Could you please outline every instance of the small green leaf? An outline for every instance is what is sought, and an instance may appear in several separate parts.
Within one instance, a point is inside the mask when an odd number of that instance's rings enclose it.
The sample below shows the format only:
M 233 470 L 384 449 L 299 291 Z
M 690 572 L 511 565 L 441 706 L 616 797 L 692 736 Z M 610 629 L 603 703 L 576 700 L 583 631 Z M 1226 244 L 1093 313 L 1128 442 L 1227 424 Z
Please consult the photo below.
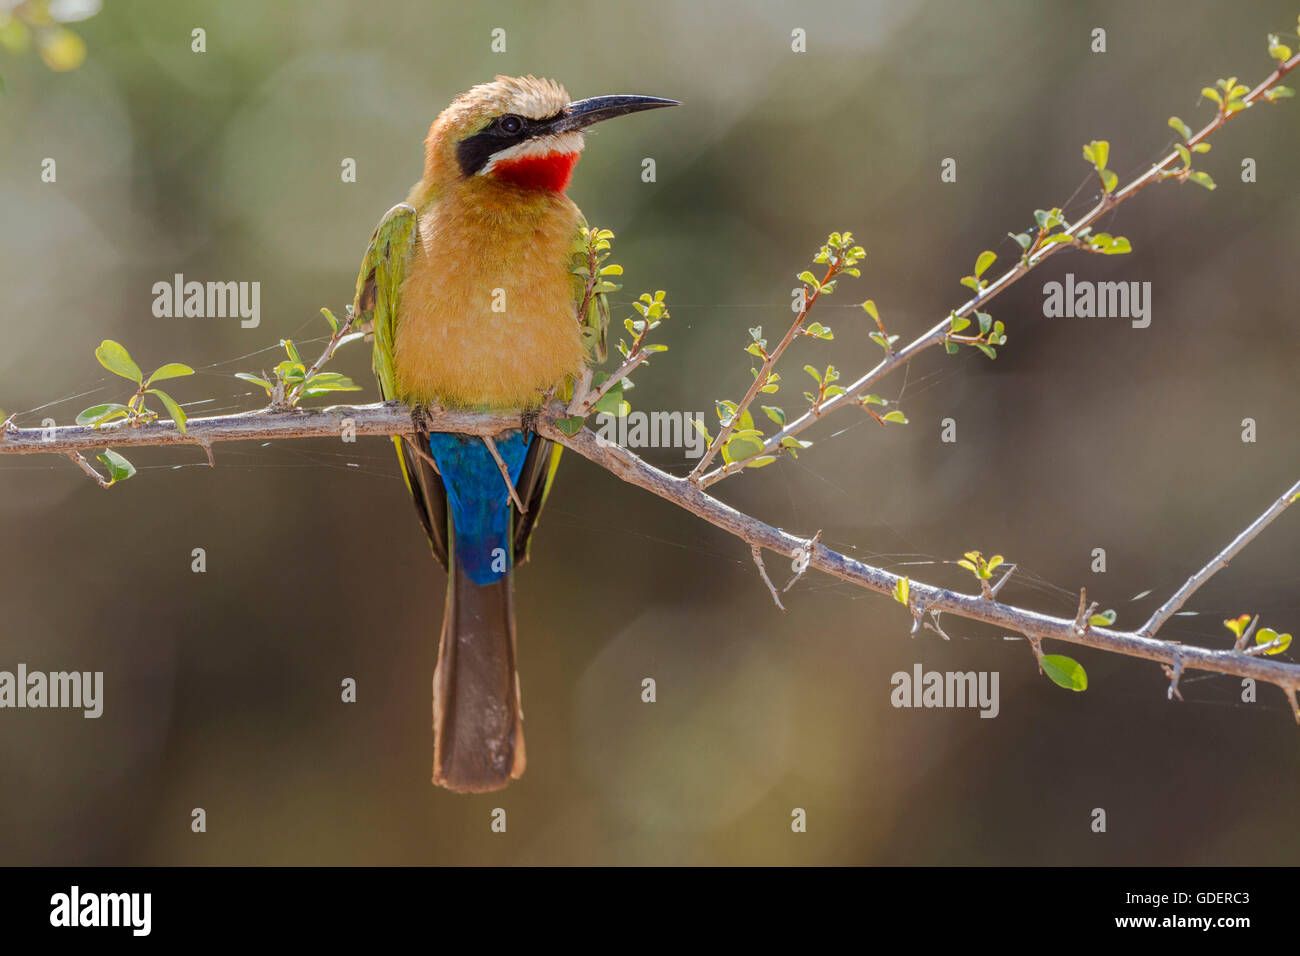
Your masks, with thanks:
M 1092 615 L 1089 620 L 1090 626 L 1108 627 L 1114 623 L 1117 618 L 1117 613 L 1113 610 L 1107 610 L 1101 613 Z
M 159 389 L 148 389 L 147 394 L 155 395 L 163 402 L 177 428 L 182 434 L 186 434 L 187 415 L 179 405 L 173 400 L 171 396 Z
M 150 376 L 146 384 L 168 379 L 190 375 L 194 374 L 194 369 L 182 363 L 168 363 L 154 371 Z
M 1240 639 L 1251 619 L 1251 614 L 1244 614 L 1234 619 L 1228 619 L 1223 622 L 1226 627 L 1239 639 Z
M 1026 233 L 1008 233 L 1008 236 L 1018 243 L 1023 250 L 1027 251 L 1032 244 L 1031 237 Z
M 774 456 L 766 455 L 754 458 L 746 464 L 746 468 L 761 468 L 772 463 L 777 460 Z
M 1288 649 L 1292 642 L 1292 636 L 1288 633 L 1280 634 L 1271 628 L 1260 628 L 1255 635 L 1256 645 L 1261 646 L 1269 644 L 1276 640 L 1279 646 L 1264 652 L 1267 656 L 1271 656 L 1282 653 Z
M 303 397 L 312 397 L 337 391 L 358 391 L 362 388 L 357 385 L 349 378 L 339 373 L 323 372 L 315 375 L 303 382 Z
M 143 381 L 142 372 L 124 347 L 115 341 L 105 339 L 95 351 L 95 355 L 100 364 L 113 373 L 139 384 Z
M 750 435 L 740 434 L 734 434 L 722 445 L 722 456 L 726 464 L 731 464 L 755 456 L 763 450 L 763 443 Z
M 235 373 L 235 377 L 247 381 L 257 384 L 265 388 L 270 393 L 273 387 L 271 383 L 265 379 L 248 373 L 239 372 Z
M 861 304 L 861 306 L 875 321 L 879 322 L 879 315 L 877 307 L 873 300 L 868 299 Z
M 128 407 L 118 403 L 106 403 L 87 408 L 77 415 L 76 420 L 77 425 L 96 425 L 103 424 L 120 417 L 126 417 L 129 413 Z
M 1186 140 L 1191 138 L 1192 132 L 1185 122 L 1176 116 L 1171 116 L 1167 124 L 1176 131 Z
M 786 415 L 782 408 L 773 406 L 764 406 L 760 407 L 768 416 L 773 421 L 780 426 L 784 427 L 786 423 Z
M 321 307 L 320 312 L 331 327 L 332 332 L 337 333 L 339 329 L 339 325 L 338 321 L 330 309 Z
M 1047 654 L 1040 657 L 1039 661 L 1045 674 L 1058 685 L 1064 688 L 1079 692 L 1086 690 L 1087 686 L 1087 678 L 1085 670 L 1076 660 L 1063 655 Z
M 974 274 L 977 278 L 982 276 L 997 258 L 994 252 L 986 250 L 980 254 L 976 261 Z
M 126 458 L 111 449 L 105 449 L 104 453 L 97 455 L 98 460 L 105 465 L 109 473 L 110 484 L 129 479 L 136 474 L 136 469 Z
M 1268 37 L 1268 52 L 1271 57 L 1281 62 L 1288 60 L 1291 56 L 1292 51 L 1289 47 L 1281 43 L 1277 35 L 1271 34 Z
M 621 408 L 624 403 L 623 389 L 624 381 L 619 381 L 593 406 L 593 411 L 608 414 L 619 415 Z
M 1215 189 L 1216 185 L 1208 173 L 1201 171 L 1194 171 L 1189 174 L 1188 179 L 1193 182 L 1209 190 Z
M 1100 174 L 1104 189 L 1108 193 L 1113 193 L 1118 184 L 1118 177 L 1114 172 L 1108 169 L 1103 169 Z
M 583 416 L 572 416 L 558 419 L 555 423 L 558 429 L 564 434 L 571 437 L 577 434 L 581 429 L 585 420 Z
M 892 410 L 883 416 L 883 421 L 903 424 L 907 424 L 908 420 L 904 414 L 904 413 L 898 410 Z

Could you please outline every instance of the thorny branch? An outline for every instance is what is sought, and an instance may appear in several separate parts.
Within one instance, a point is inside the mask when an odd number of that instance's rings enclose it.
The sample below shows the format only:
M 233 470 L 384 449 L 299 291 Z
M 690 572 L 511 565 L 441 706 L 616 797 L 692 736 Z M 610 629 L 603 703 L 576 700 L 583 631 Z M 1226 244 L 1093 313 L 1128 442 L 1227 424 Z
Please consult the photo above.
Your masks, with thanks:
M 1043 640 L 1057 640 L 1177 667 L 1250 678 L 1279 686 L 1292 702 L 1300 681 L 1300 665 L 1267 659 L 1239 648 L 1211 649 L 1157 639 L 1154 635 L 1167 617 L 1132 632 L 1088 625 L 1091 610 L 1083 593 L 1078 617 L 1060 618 L 990 599 L 981 593 L 966 594 L 909 579 L 910 599 L 929 613 L 945 612 L 1025 635 L 1037 649 Z M 263 411 L 188 420 L 188 435 L 182 435 L 171 422 L 155 421 L 136 426 L 117 423 L 102 427 L 12 428 L 0 435 L 0 454 L 74 454 L 102 446 L 192 444 L 197 436 L 205 442 L 339 436 L 346 427 L 365 435 L 405 435 L 412 429 L 410 412 L 397 402 L 357 406 L 336 406 L 320 410 Z M 555 426 L 556 419 L 565 415 L 563 407 L 555 404 L 537 417 L 534 426 L 540 434 L 567 447 L 622 480 L 657 495 L 744 541 L 752 549 L 771 551 L 849 583 L 890 596 L 903 578 L 828 548 L 816 538 L 802 538 L 759 521 L 714 498 L 685 477 L 676 477 L 651 466 L 626 449 L 603 440 L 586 427 L 571 437 Z M 518 415 L 474 413 L 433 409 L 424 414 L 428 430 L 491 436 L 520 427 Z M 1235 555 L 1300 494 L 1300 480 L 1224 551 Z M 1176 594 L 1196 590 L 1185 584 Z M 1207 574 L 1202 569 L 1188 584 Z

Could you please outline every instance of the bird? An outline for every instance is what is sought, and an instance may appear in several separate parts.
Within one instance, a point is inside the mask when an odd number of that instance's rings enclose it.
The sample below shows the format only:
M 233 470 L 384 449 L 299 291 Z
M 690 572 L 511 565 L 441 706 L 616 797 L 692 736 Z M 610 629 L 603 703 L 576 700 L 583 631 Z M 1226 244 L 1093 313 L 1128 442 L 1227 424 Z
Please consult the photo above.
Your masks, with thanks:
M 572 101 L 558 82 L 531 76 L 498 76 L 455 97 L 432 123 L 425 138 L 423 175 L 404 200 L 386 213 L 372 235 L 358 278 L 351 320 L 373 334 L 373 366 L 381 397 L 412 408 L 412 433 L 393 438 L 404 479 L 434 556 L 447 572 L 446 596 L 433 684 L 433 784 L 468 794 L 502 789 L 524 772 L 525 756 L 516 651 L 513 569 L 524 562 L 562 450 L 529 427 L 529 419 L 549 397 L 568 397 L 585 369 L 605 361 L 608 305 L 601 297 L 584 296 L 587 223 L 565 191 L 585 144 L 584 129 L 610 118 L 679 104 L 677 100 L 641 95 L 607 95 Z M 520 428 L 490 438 L 428 430 L 423 414 L 432 408 L 520 412 Z

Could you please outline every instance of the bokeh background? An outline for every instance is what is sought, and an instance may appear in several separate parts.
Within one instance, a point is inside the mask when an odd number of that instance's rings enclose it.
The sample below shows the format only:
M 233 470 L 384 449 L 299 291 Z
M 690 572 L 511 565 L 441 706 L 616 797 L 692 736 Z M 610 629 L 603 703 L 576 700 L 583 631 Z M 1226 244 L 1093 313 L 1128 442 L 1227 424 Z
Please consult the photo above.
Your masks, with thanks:
M 742 544 L 570 455 L 516 589 L 529 770 L 503 794 L 461 797 L 431 787 L 430 690 L 445 579 L 430 557 L 385 440 L 220 445 L 211 471 L 196 448 L 133 451 L 139 476 L 104 493 L 64 459 L 0 458 L 0 668 L 104 670 L 105 714 L 95 722 L 70 711 L 0 711 L 0 863 L 132 864 L 922 864 L 1293 864 L 1300 842 L 1290 803 L 1300 781 L 1300 734 L 1275 688 L 1244 704 L 1236 679 L 1190 674 L 1173 704 L 1158 666 L 1076 648 L 1091 687 L 1073 695 L 1037 674 L 1028 647 L 988 627 L 947 619 L 952 642 L 908 634 L 910 620 L 891 600 L 809 574 L 775 611 Z M 609 123 L 592 136 L 571 193 L 593 223 L 613 228 L 626 282 L 615 316 L 642 290 L 668 290 L 667 353 L 637 377 L 636 407 L 705 412 L 749 383 L 746 327 L 785 328 L 794 279 L 831 229 L 852 229 L 870 252 L 862 273 L 817 312 L 836 340 L 803 343 L 788 361 L 784 405 L 797 407 L 805 361 L 858 372 L 878 355 L 857 302 L 873 296 L 892 330 L 910 338 L 967 297 L 957 281 L 986 247 L 1008 262 L 1036 206 L 1086 210 L 1095 188 L 1079 144 L 1105 137 L 1123 182 L 1169 148 L 1171 112 L 1198 126 L 1211 115 L 1197 91 L 1218 76 L 1264 77 L 1267 32 L 1295 36 L 1296 2 L 1154 2 L 466 3 L 111 0 L 75 28 L 88 51 L 79 69 L 56 73 L 34 51 L 0 53 L 0 404 L 28 426 L 128 394 L 91 356 L 103 337 L 122 340 L 144 366 L 185 360 L 200 374 L 171 384 L 192 415 L 260 404 L 234 373 L 272 366 L 278 338 L 319 339 L 321 305 L 342 313 L 372 226 L 419 175 L 426 125 L 456 92 L 499 73 L 553 75 L 576 97 L 627 91 L 679 97 L 686 106 Z M 718 487 L 721 497 L 765 520 L 926 581 L 967 587 L 968 575 L 944 562 L 974 547 L 1021 563 L 1004 597 L 1050 613 L 1071 614 L 1079 585 L 1133 626 L 1295 479 L 1300 111 L 1288 102 L 1234 120 L 1200 161 L 1219 189 L 1162 184 L 1121 209 L 1105 226 L 1133 240 L 1131 257 L 1059 256 L 992 305 L 1011 337 L 997 360 L 929 354 L 881 390 L 901 399 L 912 424 L 885 429 L 849 415 L 823 423 L 805 455 Z M 1288 514 L 1193 600 L 1164 636 L 1226 647 L 1225 617 L 1256 611 L 1281 631 L 1300 627 L 1295 516 Z M 1042 318 L 1042 284 L 1065 274 L 1154 284 L 1153 324 Z M 999 671 L 1002 713 L 891 708 L 889 675 L 919 662 L 929 669 Z M 180 272 L 190 279 L 261 281 L 262 326 L 243 330 L 235 319 L 155 319 L 151 286 Z M 373 396 L 367 346 L 351 345 L 336 362 Z M 648 450 L 651 462 L 682 472 L 681 450 Z M 790 833 L 791 808 L 808 810 L 808 833 Z M 1239 182 L 1242 157 L 1257 159 L 1258 183 Z M 958 182 L 940 183 L 942 158 L 958 159 Z M 1107 29 L 1107 53 L 1089 52 L 1091 29 Z M 208 833 L 190 832 L 191 808 L 207 810 Z M 1092 808 L 1108 811 L 1108 833 L 1089 831 Z M 658 703 L 639 701 L 644 676 L 657 679 Z M 358 681 L 358 703 L 339 702 L 344 677 Z M 488 829 L 494 807 L 507 809 L 508 833 Z M 957 443 L 939 442 L 944 417 L 958 421 Z M 493 28 L 507 30 L 507 53 L 489 51 Z M 190 572 L 194 547 L 207 549 L 207 573 Z M 790 52 L 793 28 L 807 30 L 807 53 Z M 43 158 L 56 158 L 57 183 L 41 183 Z M 193 28 L 206 29 L 207 53 L 190 52 Z M 1089 570 L 1095 547 L 1108 551 L 1106 574 Z M 656 158 L 657 182 L 641 182 L 642 158 Z M 1258 442 L 1240 441 L 1244 417 L 1258 422 Z M 357 183 L 340 181 L 344 157 L 357 160 Z

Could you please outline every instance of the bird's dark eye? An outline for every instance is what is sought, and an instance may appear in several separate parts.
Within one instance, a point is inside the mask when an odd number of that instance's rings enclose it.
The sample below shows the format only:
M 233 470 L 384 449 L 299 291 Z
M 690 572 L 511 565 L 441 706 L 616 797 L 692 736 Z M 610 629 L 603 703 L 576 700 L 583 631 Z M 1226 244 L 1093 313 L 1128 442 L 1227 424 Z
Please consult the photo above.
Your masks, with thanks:
M 512 135 L 519 133 L 522 129 L 524 124 L 523 120 L 518 116 L 511 114 L 506 114 L 498 119 L 498 125 L 502 132 Z

